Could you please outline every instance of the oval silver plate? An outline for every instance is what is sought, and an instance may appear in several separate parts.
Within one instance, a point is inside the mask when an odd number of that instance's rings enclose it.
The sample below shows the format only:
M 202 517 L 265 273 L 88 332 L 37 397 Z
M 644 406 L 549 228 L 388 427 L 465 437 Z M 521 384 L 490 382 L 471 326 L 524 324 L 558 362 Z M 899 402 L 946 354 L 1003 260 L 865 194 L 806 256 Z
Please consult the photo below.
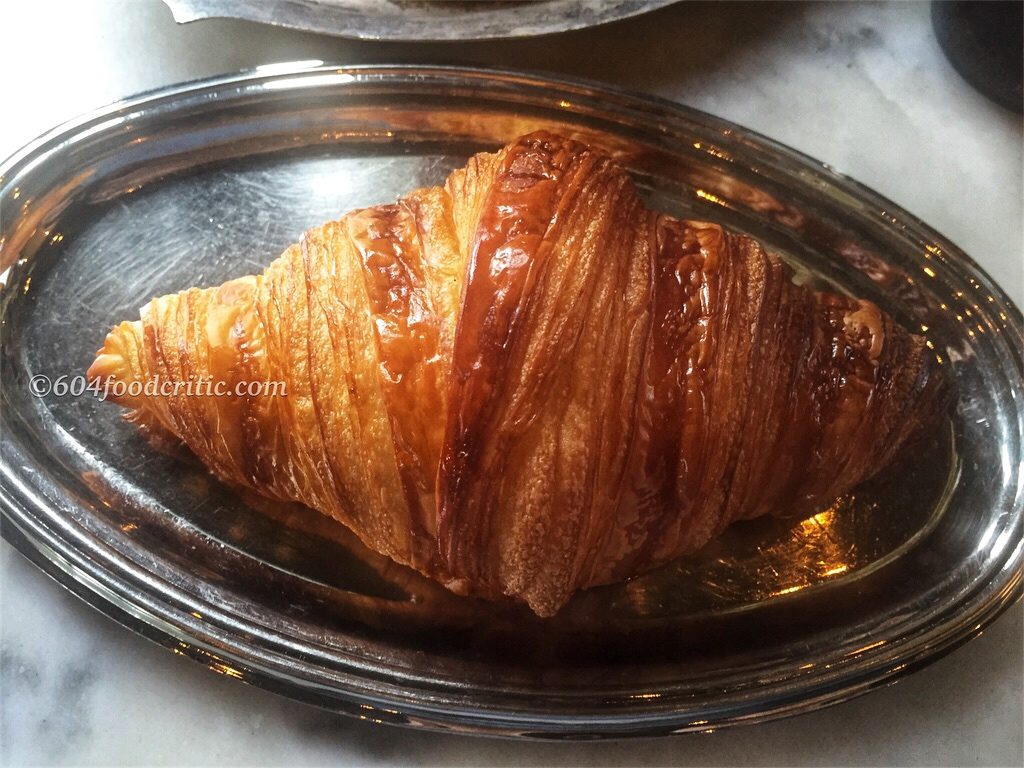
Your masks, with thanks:
M 345 37 L 372 40 L 439 41 L 515 38 L 556 33 L 585 28 L 635 16 L 667 5 L 676 0 L 495 0 L 290 0 L 286 3 L 261 0 L 165 0 L 177 22 L 185 23 L 208 18 L 236 18 L 290 28 Z
M 679 106 L 586 85 L 510 73 L 447 68 L 277 68 L 179 86 L 126 100 L 52 131 L 0 167 L 0 260 L 10 268 L 0 302 L 1 429 L 0 495 L 5 537 L 76 594 L 141 633 L 230 676 L 367 719 L 477 732 L 559 737 L 657 734 L 755 722 L 840 701 L 897 678 L 976 634 L 1022 593 L 1022 324 L 1020 311 L 965 254 L 914 217 L 809 158 L 731 124 Z M 557 617 L 543 622 L 519 607 L 466 601 L 360 547 L 342 527 L 306 509 L 240 495 L 218 483 L 193 460 L 152 450 L 116 408 L 89 395 L 33 396 L 32 381 L 82 374 L 108 328 L 153 296 L 259 271 L 308 227 L 442 179 L 470 155 L 542 127 L 599 144 L 629 168 L 653 207 L 749 232 L 792 263 L 801 278 L 871 298 L 928 339 L 957 387 L 952 416 L 900 456 L 890 470 L 808 519 L 783 518 L 737 525 L 701 552 L 626 583 L 583 592 Z

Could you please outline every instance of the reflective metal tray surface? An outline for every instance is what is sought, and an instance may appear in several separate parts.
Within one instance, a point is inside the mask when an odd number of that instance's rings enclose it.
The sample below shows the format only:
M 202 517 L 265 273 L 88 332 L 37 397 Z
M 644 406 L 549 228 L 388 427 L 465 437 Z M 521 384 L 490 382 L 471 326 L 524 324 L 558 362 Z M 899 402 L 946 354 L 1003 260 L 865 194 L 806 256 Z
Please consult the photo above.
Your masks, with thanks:
M 372 40 L 441 41 L 516 38 L 556 33 L 585 28 L 635 16 L 667 5 L 676 0 L 293 0 L 287 2 L 268 2 L 264 0 L 164 0 L 180 24 L 208 18 L 235 18 L 325 34 Z
M 179 86 L 123 101 L 52 131 L 0 166 L 0 269 L 10 267 L 0 298 L 0 497 L 4 537 L 81 597 L 143 634 L 224 674 L 367 719 L 475 732 L 561 737 L 657 734 L 755 722 L 838 702 L 903 675 L 973 636 L 1020 596 L 1022 551 L 1022 324 L 1020 311 L 965 254 L 914 217 L 813 160 L 731 124 L 679 106 L 576 82 L 560 82 L 509 72 L 449 68 L 279 67 Z M 903 453 L 889 470 L 808 519 L 781 518 L 739 524 L 701 552 L 626 583 L 583 592 L 556 618 L 542 621 L 520 607 L 464 600 L 361 547 L 341 526 L 311 511 L 243 495 L 218 483 L 193 459 L 152 449 L 114 407 L 89 396 L 33 396 L 34 378 L 81 375 L 108 328 L 156 295 L 259 271 L 308 228 L 357 207 L 385 202 L 417 186 L 436 184 L 473 153 L 537 128 L 553 129 L 605 147 L 630 169 L 651 206 L 747 231 L 792 263 L 800 278 L 871 298 L 928 339 L 955 385 L 958 400 L 951 416 Z

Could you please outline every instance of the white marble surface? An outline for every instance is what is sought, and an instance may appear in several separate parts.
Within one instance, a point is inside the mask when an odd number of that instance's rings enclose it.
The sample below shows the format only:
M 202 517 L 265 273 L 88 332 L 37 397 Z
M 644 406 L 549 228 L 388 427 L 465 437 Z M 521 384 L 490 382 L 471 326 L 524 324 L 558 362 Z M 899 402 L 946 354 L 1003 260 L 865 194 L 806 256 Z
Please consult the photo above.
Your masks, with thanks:
M 179 28 L 156 1 L 59 3 L 39 0 L 0 5 L 0 155 L 6 155 L 54 123 L 118 97 L 155 86 L 272 61 L 318 58 L 346 62 L 418 61 L 503 64 L 586 76 L 671 98 L 739 122 L 815 156 L 880 191 L 936 227 L 971 253 L 1020 304 L 1024 304 L 1021 119 L 983 100 L 954 73 L 933 41 L 926 4 L 864 5 L 708 5 L 692 2 L 602 29 L 531 41 L 440 46 L 356 43 L 222 20 Z M 301 706 L 210 672 L 134 636 L 62 591 L 5 544 L 0 545 L 0 760 L 6 765 L 212 764 L 555 765 L 671 764 L 746 765 L 1022 765 L 1022 609 L 1019 604 L 975 641 L 897 685 L 819 713 L 754 728 L 652 741 L 603 744 L 522 744 L 419 733 L 355 722 Z

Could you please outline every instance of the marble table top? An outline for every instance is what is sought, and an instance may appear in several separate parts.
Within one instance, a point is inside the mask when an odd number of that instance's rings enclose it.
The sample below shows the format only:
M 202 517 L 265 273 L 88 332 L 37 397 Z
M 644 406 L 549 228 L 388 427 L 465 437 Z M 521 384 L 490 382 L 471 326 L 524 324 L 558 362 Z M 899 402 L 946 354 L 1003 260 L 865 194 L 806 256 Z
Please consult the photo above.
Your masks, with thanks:
M 607 27 L 532 40 L 442 45 L 355 42 L 219 19 L 179 27 L 157 0 L 34 1 L 0 6 L 0 85 L 5 107 L 0 126 L 0 156 L 5 156 L 55 123 L 141 89 L 277 61 L 319 59 L 342 62 L 417 62 L 498 64 L 589 77 L 682 102 L 742 124 L 812 155 L 883 193 L 958 243 L 990 272 L 1019 305 L 1024 305 L 1021 118 L 986 101 L 954 73 L 933 39 L 927 4 L 709 4 L 688 2 Z M 817 713 L 754 727 L 660 740 L 608 743 L 522 743 L 421 733 L 358 722 L 303 706 L 219 675 L 131 634 L 55 585 L 5 543 L 0 545 L 0 762 L 5 765 L 491 765 L 1023 765 L 1024 761 L 1022 686 L 1022 607 L 1019 603 L 977 639 L 896 685 Z

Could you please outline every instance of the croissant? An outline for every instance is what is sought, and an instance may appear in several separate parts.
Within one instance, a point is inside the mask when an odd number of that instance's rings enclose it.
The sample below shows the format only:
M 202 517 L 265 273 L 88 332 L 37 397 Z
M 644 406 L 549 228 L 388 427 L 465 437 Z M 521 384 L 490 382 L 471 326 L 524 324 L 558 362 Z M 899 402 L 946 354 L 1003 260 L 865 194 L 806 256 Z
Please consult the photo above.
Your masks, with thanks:
M 357 210 L 308 232 L 260 274 L 157 298 L 111 331 L 87 374 L 91 380 L 122 382 L 207 380 L 233 393 L 238 382 L 283 382 L 287 389 L 217 397 L 121 386 L 112 396 L 146 432 L 182 440 L 218 477 L 272 498 L 304 503 L 348 526 L 366 545 L 467 595 L 521 600 L 540 616 L 552 615 L 579 589 L 624 579 L 700 547 L 735 520 L 825 504 L 872 476 L 943 405 L 943 383 L 922 339 L 908 333 L 871 302 L 797 286 L 789 268 L 753 241 L 710 223 L 680 220 L 646 209 L 627 173 L 607 156 L 581 142 L 534 132 L 491 154 L 478 154 L 440 186 L 413 192 L 393 204 Z

